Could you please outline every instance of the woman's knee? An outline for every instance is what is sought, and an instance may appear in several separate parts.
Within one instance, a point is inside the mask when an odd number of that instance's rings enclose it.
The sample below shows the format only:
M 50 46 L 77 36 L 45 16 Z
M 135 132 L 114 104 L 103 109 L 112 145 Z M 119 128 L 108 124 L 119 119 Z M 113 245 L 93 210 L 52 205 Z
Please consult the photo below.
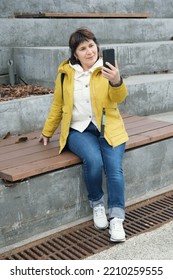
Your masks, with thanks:
M 99 168 L 97 169 L 102 169 L 103 167 L 103 161 L 101 156 L 100 155 L 96 155 L 90 154 L 88 153 L 85 157 L 83 161 L 88 165 L 93 168 L 95 169 Z

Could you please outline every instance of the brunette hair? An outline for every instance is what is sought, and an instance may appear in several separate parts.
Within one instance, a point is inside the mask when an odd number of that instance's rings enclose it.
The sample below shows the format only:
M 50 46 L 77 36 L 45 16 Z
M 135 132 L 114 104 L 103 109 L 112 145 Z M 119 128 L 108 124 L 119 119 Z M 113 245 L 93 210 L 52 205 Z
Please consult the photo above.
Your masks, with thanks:
M 75 64 L 80 64 L 79 60 L 77 60 L 74 54 L 76 50 L 80 43 L 85 42 L 83 41 L 93 40 L 97 46 L 98 50 L 98 55 L 99 53 L 99 45 L 95 36 L 92 31 L 87 28 L 83 27 L 85 28 L 80 28 L 76 30 L 76 31 L 72 33 L 69 39 L 69 47 L 71 52 L 71 56 L 70 56 L 69 60 L 73 66 Z

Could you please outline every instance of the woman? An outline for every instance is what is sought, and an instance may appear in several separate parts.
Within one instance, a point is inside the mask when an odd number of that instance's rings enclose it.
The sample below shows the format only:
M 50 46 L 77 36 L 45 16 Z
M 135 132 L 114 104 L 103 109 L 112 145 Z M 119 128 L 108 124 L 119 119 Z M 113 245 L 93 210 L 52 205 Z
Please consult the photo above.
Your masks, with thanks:
M 58 75 L 56 80 L 54 97 L 50 112 L 44 126 L 40 140 L 45 146 L 61 122 L 60 147 L 60 153 L 66 147 L 81 158 L 83 165 L 84 179 L 88 193 L 88 197 L 90 205 L 93 209 L 93 218 L 95 227 L 99 229 L 106 229 L 110 223 L 109 231 L 110 235 L 110 240 L 116 242 L 125 241 L 125 232 L 123 226 L 123 222 L 125 217 L 124 188 L 124 179 L 122 167 L 122 162 L 125 149 L 125 144 L 128 139 L 127 133 L 117 105 L 125 100 L 127 93 L 126 87 L 120 75 L 117 64 L 116 67 L 107 62 L 108 68 L 103 66 L 103 61 L 99 54 L 99 47 L 95 36 L 88 28 L 80 28 L 70 35 L 69 44 L 71 52 L 71 57 L 67 60 L 61 63 L 58 70 Z M 105 173 L 106 179 L 108 198 L 107 204 L 109 215 L 108 220 L 105 212 L 104 201 L 104 194 L 102 188 L 102 172 L 103 168 Z M 61 75 L 64 74 L 63 91 L 61 85 Z

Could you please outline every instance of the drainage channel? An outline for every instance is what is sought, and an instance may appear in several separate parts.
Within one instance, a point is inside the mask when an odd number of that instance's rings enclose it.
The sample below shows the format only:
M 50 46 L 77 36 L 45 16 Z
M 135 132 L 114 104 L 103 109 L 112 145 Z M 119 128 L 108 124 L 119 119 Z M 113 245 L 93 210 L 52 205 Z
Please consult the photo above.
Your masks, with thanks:
M 0 256 L 0 260 L 79 260 L 100 252 L 109 248 L 110 248 L 116 244 L 109 241 L 109 236 L 108 229 L 104 230 L 98 230 L 94 228 L 92 220 L 62 231 L 51 235 L 18 248 L 2 254 Z M 127 239 L 134 237 L 136 235 L 150 231 L 157 228 L 173 219 L 173 191 L 171 191 L 136 204 L 126 208 L 126 218 L 124 224 Z

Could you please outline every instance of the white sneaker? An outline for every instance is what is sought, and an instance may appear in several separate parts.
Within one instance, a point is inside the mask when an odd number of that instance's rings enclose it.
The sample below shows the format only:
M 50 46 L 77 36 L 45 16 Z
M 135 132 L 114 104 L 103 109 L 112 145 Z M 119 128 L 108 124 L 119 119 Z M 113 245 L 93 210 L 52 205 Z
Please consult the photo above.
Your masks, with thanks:
M 113 218 L 110 222 L 110 227 L 109 232 L 111 236 L 110 235 L 110 240 L 114 242 L 121 242 L 125 241 L 125 232 L 123 226 L 123 219 L 115 218 Z
M 105 210 L 104 206 L 100 205 L 98 206 L 93 208 L 93 214 L 94 226 L 98 229 L 106 229 L 108 227 L 108 223 L 106 213 L 105 215 Z

